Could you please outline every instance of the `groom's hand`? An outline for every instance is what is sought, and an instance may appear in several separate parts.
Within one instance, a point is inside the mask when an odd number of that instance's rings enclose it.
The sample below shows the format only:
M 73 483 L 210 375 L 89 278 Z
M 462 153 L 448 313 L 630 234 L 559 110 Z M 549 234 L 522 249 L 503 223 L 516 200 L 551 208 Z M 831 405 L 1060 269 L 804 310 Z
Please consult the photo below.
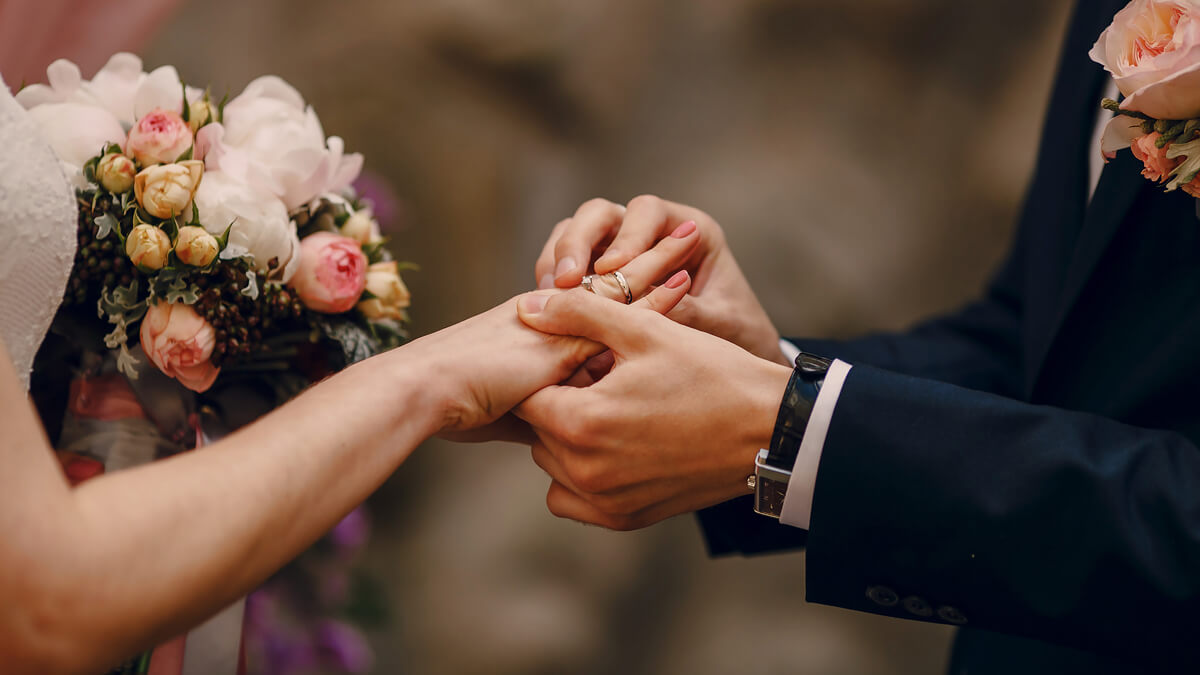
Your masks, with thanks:
M 531 424 L 538 440 L 532 445 L 533 460 L 553 478 L 546 501 L 554 515 L 621 530 L 640 528 L 677 514 L 694 511 L 750 492 L 745 483 L 758 450 L 767 446 L 791 369 L 756 357 L 728 342 L 681 325 L 645 309 L 620 305 L 580 291 L 571 291 L 539 302 L 521 299 L 517 313 L 526 325 L 548 334 L 579 336 L 607 345 L 614 355 L 613 369 L 597 382 L 587 386 L 552 386 L 535 393 L 516 409 L 516 414 Z
M 693 223 L 699 229 L 701 242 L 686 262 L 686 268 L 695 280 L 691 292 L 669 316 L 676 321 L 730 341 L 763 358 L 789 365 L 779 346 L 779 334 L 747 282 L 727 244 L 720 226 L 707 214 L 694 208 L 646 195 L 633 199 L 626 207 L 601 199 L 593 199 L 582 205 L 573 216 L 557 223 L 534 269 L 540 288 L 565 288 L 577 285 L 590 266 L 600 275 L 622 268 L 659 242 Z

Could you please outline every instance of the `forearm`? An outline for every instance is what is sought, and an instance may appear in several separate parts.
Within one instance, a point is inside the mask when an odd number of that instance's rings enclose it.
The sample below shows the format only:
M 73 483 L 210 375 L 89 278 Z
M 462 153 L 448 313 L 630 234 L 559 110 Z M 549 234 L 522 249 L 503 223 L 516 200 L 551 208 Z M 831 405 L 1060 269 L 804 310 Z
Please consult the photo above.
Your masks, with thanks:
M 100 667 L 188 628 L 248 591 L 318 538 L 351 508 L 369 495 L 422 440 L 437 431 L 441 420 L 416 364 L 401 349 L 351 368 L 316 387 L 274 413 L 221 442 L 174 458 L 93 480 L 69 494 L 69 500 L 39 521 L 52 530 L 31 541 L 42 548 L 27 552 L 25 559 L 35 562 L 24 585 L 34 616 L 35 640 L 64 640 L 63 651 L 78 658 L 79 667 Z

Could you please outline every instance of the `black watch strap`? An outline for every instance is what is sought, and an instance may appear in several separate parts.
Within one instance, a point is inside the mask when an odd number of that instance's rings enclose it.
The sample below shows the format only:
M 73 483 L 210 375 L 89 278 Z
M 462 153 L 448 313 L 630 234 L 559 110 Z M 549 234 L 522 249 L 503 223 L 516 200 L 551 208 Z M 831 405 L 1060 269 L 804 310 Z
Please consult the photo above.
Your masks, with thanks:
M 818 356 L 802 352 L 796 358 L 795 365 L 778 413 L 766 461 L 770 465 L 791 472 L 821 387 L 832 361 Z

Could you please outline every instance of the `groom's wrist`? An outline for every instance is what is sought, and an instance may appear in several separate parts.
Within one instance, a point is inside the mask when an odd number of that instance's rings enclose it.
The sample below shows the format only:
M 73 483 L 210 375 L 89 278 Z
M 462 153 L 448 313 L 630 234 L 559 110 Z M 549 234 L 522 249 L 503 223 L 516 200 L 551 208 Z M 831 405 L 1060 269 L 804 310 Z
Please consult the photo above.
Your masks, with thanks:
M 758 513 L 778 518 L 782 514 L 784 502 L 799 452 L 823 382 L 832 362 L 828 359 L 801 352 L 795 359 L 795 367 L 792 371 L 780 403 L 769 445 L 758 453 L 754 465 L 754 472 L 748 481 L 755 491 L 755 509 Z

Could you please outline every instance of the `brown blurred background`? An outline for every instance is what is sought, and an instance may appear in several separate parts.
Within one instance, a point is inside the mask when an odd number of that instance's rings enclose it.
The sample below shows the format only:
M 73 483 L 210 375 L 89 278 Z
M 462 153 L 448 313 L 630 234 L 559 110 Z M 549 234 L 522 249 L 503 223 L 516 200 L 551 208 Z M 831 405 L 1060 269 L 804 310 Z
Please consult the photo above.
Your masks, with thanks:
M 645 191 L 702 207 L 721 221 L 752 285 L 784 334 L 849 335 L 873 329 L 904 327 L 919 317 L 954 307 L 977 292 L 1004 251 L 1028 174 L 1068 6 L 1067 0 L 974 3 L 951 0 L 541 0 L 402 2 L 394 0 L 194 0 L 184 3 L 143 51 L 148 67 L 174 63 L 187 81 L 237 93 L 256 74 L 275 73 L 291 81 L 316 106 L 327 133 L 341 135 L 399 195 L 400 214 L 390 226 L 396 253 L 423 266 L 406 277 L 415 295 L 414 331 L 428 334 L 533 286 L 533 263 L 551 226 L 591 196 L 623 201 Z M 380 673 L 941 673 L 951 635 L 946 629 L 804 604 L 804 555 L 709 561 L 694 521 L 684 516 L 632 535 L 611 533 L 554 519 L 543 507 L 547 481 L 522 447 L 428 442 L 371 502 L 377 528 L 369 564 L 387 583 L 394 612 L 393 626 L 372 636 Z

